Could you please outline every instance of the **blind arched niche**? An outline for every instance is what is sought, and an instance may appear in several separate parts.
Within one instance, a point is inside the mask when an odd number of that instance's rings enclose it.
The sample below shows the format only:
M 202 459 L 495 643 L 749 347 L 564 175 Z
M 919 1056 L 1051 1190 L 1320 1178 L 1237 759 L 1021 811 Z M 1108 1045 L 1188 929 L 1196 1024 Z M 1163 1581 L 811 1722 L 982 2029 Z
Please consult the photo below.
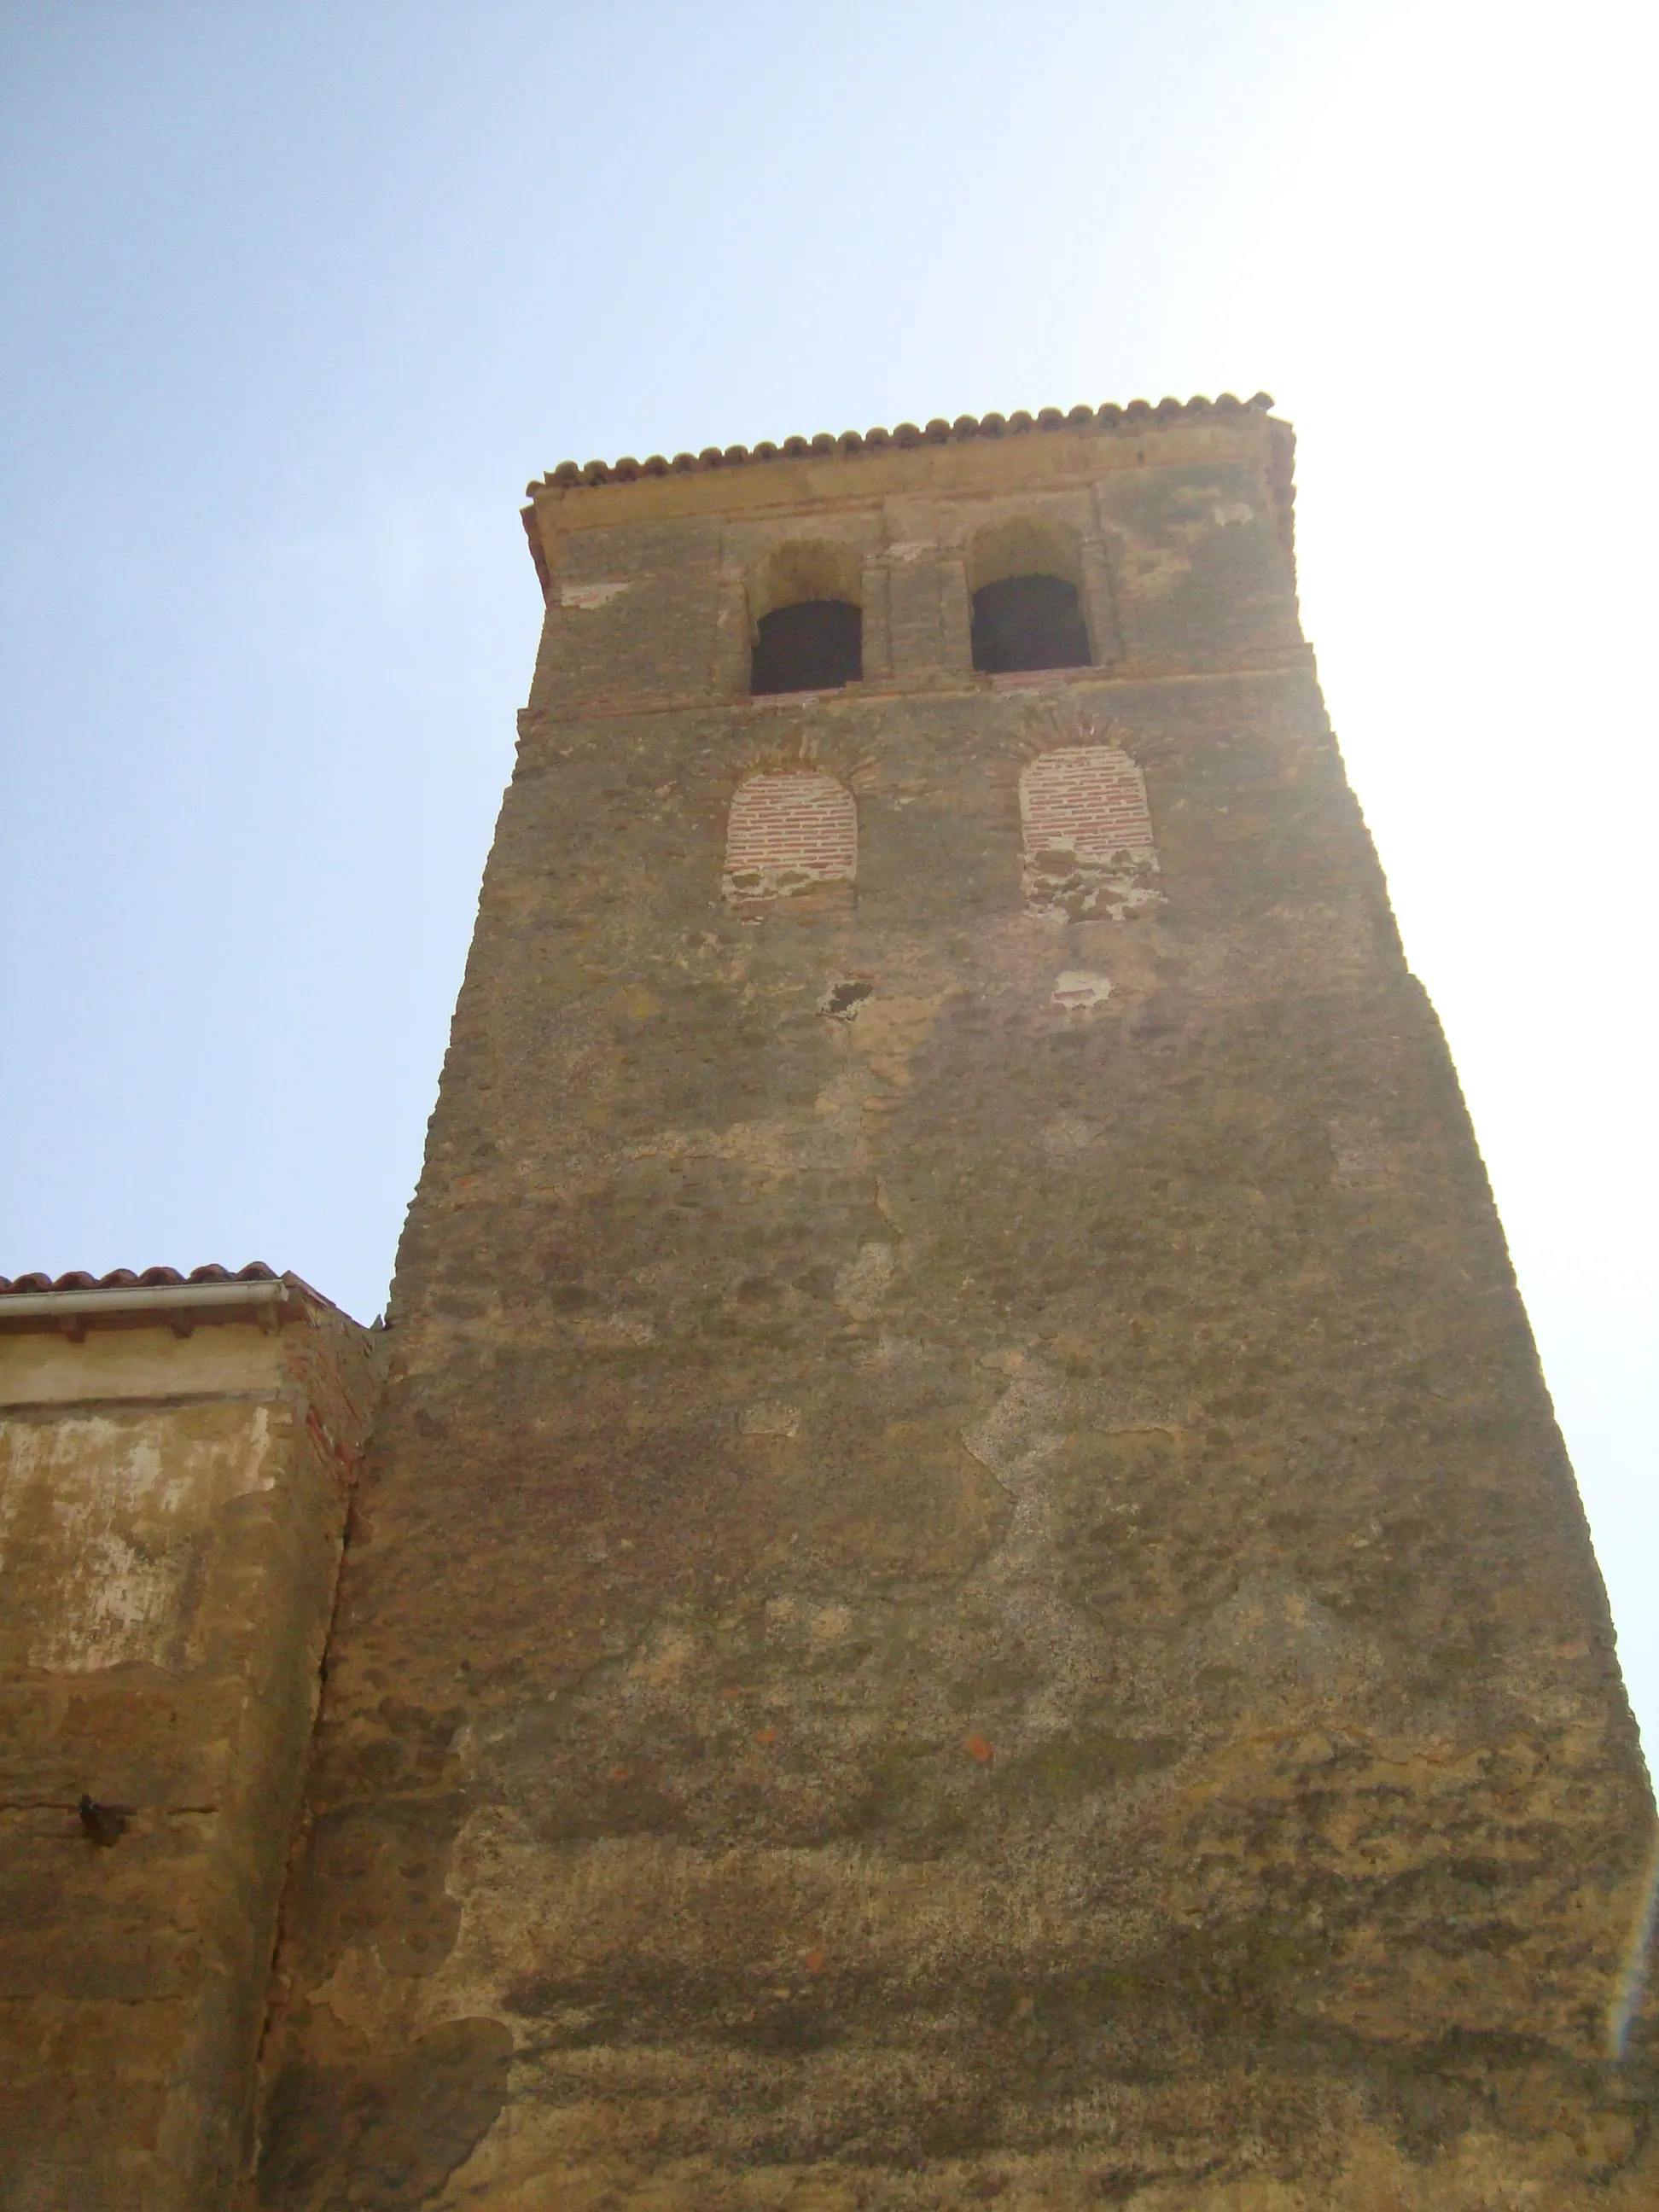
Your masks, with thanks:
M 745 778 L 732 797 L 728 816 L 723 894 L 729 903 L 757 917 L 769 906 L 826 886 L 852 884 L 857 865 L 857 811 L 854 793 L 836 779 L 820 771 L 803 769 L 758 772 Z
M 1020 801 L 1024 845 L 1024 894 L 1028 912 L 1060 921 L 1097 915 L 1120 921 L 1160 900 L 1159 866 L 1140 769 L 1119 746 L 1093 745 L 1056 748 L 1030 761 L 1020 777 Z

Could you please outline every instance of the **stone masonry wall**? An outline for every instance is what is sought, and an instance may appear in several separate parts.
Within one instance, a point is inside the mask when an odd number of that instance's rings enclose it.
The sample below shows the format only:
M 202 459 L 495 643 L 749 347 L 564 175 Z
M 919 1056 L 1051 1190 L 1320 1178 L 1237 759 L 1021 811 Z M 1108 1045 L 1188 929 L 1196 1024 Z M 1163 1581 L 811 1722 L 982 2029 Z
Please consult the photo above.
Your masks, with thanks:
M 1652 2016 L 1608 2041 L 1653 1843 L 1653 1810 L 1583 1523 L 1444 1042 L 1401 951 L 1297 627 L 1275 431 L 1259 419 L 828 458 L 538 494 L 550 618 L 396 1280 L 388 1393 L 361 1487 L 283 1954 L 256 2200 L 274 2212 L 438 2206 L 509 2212 L 881 2212 L 1129 2205 L 1142 2212 L 1634 2212 L 1656 2195 Z M 1102 666 L 1027 684 L 967 669 L 963 553 L 977 529 L 1048 503 L 1085 550 Z M 758 547 L 832 535 L 859 552 L 870 681 L 830 697 L 748 701 L 730 648 Z M 1107 747 L 1145 779 L 1158 896 L 1030 911 L 1020 791 L 1034 760 Z M 784 897 L 757 919 L 721 895 L 730 806 L 750 775 L 827 775 L 857 806 L 858 871 L 839 906 Z
M 247 2158 L 256 2048 L 264 2025 L 276 1913 L 318 1692 L 350 1477 L 361 1449 L 376 1378 L 365 1334 L 319 1300 L 294 1298 L 281 1327 L 216 1322 L 179 1336 L 160 1315 L 144 1327 L 90 1325 L 78 1343 L 44 1328 L 0 1335 L 0 2204 L 9 2212 L 208 2212 L 224 2203 Z

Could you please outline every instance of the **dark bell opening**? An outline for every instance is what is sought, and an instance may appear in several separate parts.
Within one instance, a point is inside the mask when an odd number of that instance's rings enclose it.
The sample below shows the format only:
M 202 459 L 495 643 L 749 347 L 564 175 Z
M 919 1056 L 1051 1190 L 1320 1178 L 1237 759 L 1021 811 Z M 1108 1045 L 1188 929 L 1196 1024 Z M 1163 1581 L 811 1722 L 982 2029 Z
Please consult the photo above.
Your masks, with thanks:
M 997 673 L 1087 666 L 1092 659 L 1075 586 L 1056 576 L 1035 573 L 1006 578 L 983 586 L 974 594 L 971 641 L 974 668 L 982 672 Z
M 833 689 L 861 678 L 861 611 L 855 605 L 840 600 L 814 599 L 778 608 L 761 618 L 752 659 L 750 690 L 753 695 Z

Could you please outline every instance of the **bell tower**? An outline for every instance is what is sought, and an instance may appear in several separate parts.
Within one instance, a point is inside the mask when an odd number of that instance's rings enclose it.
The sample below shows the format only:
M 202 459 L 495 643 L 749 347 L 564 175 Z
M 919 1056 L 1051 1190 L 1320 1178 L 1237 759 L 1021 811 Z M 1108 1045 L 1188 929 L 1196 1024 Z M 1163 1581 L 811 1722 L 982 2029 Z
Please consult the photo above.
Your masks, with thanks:
M 268 2045 L 259 2204 L 681 2212 L 1131 2205 L 1152 2212 L 1651 2205 L 1651 2057 L 1631 1982 L 1654 1813 L 1586 1531 L 1445 1042 L 1402 951 L 1297 619 L 1289 430 L 1262 397 L 979 419 L 553 471 L 525 513 L 548 614 L 389 1317 L 390 1382 L 356 1496 Z

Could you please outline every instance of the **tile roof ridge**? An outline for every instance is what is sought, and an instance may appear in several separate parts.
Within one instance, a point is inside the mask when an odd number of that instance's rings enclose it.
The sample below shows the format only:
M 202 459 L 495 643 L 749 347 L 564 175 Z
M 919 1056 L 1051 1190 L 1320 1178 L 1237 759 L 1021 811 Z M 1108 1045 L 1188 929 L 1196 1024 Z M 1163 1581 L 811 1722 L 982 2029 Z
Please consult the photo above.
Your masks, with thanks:
M 1271 394 L 1259 391 L 1245 402 L 1227 392 L 1213 400 L 1199 394 L 1183 402 L 1168 396 L 1155 404 L 1139 398 L 1125 404 L 1079 405 L 1066 412 L 1054 406 L 1030 411 L 931 419 L 924 427 L 906 421 L 895 428 L 788 437 L 781 442 L 763 441 L 754 447 L 705 447 L 700 453 L 654 454 L 641 461 L 627 455 L 613 462 L 565 460 L 526 487 L 528 498 L 548 488 L 561 489 L 760 464 L 781 459 L 824 458 L 893 447 L 905 447 L 1062 429 L 1119 431 L 1212 416 L 1231 416 L 1268 412 L 1275 404 Z
M 11 1279 L 0 1274 L 0 1295 L 166 1287 L 223 1282 L 282 1281 L 309 1291 L 297 1276 L 286 1273 L 280 1277 L 268 1264 L 255 1260 L 234 1272 L 216 1263 L 206 1263 L 185 1274 L 171 1267 L 155 1266 L 139 1272 L 120 1267 L 98 1277 L 82 1269 L 69 1270 L 54 1277 L 44 1271 L 28 1272 Z

